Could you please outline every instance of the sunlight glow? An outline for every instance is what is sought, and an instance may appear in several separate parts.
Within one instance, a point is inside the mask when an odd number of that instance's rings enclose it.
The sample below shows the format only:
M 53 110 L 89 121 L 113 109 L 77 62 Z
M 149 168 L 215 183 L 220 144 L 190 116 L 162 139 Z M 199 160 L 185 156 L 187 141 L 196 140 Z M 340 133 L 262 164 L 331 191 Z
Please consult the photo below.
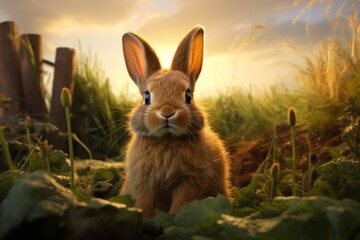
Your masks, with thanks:
M 161 63 L 162 68 L 167 69 L 169 69 L 170 68 L 173 56 L 173 53 L 172 53 L 168 51 L 164 52 L 158 52 L 159 56 L 158 56 Z

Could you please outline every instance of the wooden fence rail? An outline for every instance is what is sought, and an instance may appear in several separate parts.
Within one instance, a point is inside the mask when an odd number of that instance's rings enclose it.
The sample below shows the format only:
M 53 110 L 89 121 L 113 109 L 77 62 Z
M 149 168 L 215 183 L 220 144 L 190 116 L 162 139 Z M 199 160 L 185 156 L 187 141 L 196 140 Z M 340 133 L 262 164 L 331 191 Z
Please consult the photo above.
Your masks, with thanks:
M 52 61 L 43 60 L 42 47 L 42 39 L 40 35 L 36 34 L 26 34 L 19 36 L 19 30 L 14 21 L 0 22 L 0 98 L 6 97 L 11 99 L 7 111 L 1 113 L 0 118 L 6 118 L 21 115 L 25 116 L 28 115 L 41 121 L 49 121 L 58 127 L 62 132 L 66 132 L 65 113 L 64 109 L 60 102 L 60 95 L 62 87 L 68 87 L 73 93 L 75 68 L 75 51 L 70 48 L 60 47 L 56 49 L 56 53 L 54 67 L 54 73 L 52 95 L 50 110 L 46 108 L 44 93 L 43 66 L 43 62 L 48 63 Z M 55 146 L 59 144 L 54 142 Z

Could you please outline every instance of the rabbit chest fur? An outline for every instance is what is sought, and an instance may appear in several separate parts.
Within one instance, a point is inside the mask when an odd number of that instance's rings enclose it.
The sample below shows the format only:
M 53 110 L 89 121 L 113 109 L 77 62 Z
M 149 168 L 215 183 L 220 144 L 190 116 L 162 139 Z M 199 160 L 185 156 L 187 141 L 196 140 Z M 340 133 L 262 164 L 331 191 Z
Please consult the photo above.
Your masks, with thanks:
M 225 151 L 216 135 L 204 129 L 198 133 L 198 136 L 177 137 L 173 139 L 134 136 L 129 144 L 126 158 L 128 175 L 126 193 L 135 197 L 136 201 L 136 206 L 143 208 L 144 212 L 152 215 L 154 207 L 175 214 L 182 204 L 195 199 L 199 199 L 210 196 L 215 196 L 219 193 L 229 196 L 226 176 L 227 176 L 227 157 Z

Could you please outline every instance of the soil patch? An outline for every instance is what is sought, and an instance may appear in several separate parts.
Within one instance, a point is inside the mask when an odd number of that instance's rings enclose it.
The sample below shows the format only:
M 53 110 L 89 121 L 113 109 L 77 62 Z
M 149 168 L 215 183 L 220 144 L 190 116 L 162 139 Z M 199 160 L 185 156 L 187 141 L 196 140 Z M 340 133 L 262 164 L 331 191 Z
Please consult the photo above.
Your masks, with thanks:
M 230 153 L 232 157 L 231 175 L 232 184 L 237 187 L 241 188 L 249 184 L 254 173 L 259 166 L 266 158 L 271 148 L 274 136 L 273 131 L 268 131 L 258 138 L 254 140 L 246 141 L 242 141 L 230 148 Z M 309 155 L 311 151 L 311 159 L 313 164 L 318 163 L 322 163 L 330 161 L 332 157 L 329 152 L 329 148 L 340 145 L 342 143 L 339 130 L 335 130 L 320 136 L 312 134 L 298 127 L 296 129 L 296 155 L 297 167 L 304 170 L 307 169 Z M 276 143 L 278 151 L 278 158 L 282 168 L 284 167 L 286 158 L 291 158 L 292 156 L 291 130 L 289 124 L 281 124 L 276 127 Z

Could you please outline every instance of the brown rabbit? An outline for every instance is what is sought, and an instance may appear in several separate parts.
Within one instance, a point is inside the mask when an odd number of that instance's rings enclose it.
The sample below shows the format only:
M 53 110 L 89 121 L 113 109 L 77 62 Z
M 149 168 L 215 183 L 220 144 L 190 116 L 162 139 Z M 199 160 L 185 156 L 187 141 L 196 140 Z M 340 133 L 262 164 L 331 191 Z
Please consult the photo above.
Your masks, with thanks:
M 202 67 L 204 29 L 198 25 L 181 42 L 174 56 L 170 70 L 162 70 L 157 56 L 148 43 L 133 33 L 127 33 L 123 35 L 123 48 L 126 65 L 130 76 L 138 87 L 143 98 L 142 103 L 130 112 L 130 126 L 132 137 L 127 147 L 126 156 L 127 167 L 125 180 L 120 194 L 128 194 L 135 198 L 136 202 L 135 207 L 142 208 L 145 216 L 153 216 L 155 209 L 177 213 L 181 206 L 190 201 L 220 194 L 229 196 L 229 165 L 227 153 L 221 140 L 208 126 L 206 115 L 196 103 L 193 98 L 194 87 Z

